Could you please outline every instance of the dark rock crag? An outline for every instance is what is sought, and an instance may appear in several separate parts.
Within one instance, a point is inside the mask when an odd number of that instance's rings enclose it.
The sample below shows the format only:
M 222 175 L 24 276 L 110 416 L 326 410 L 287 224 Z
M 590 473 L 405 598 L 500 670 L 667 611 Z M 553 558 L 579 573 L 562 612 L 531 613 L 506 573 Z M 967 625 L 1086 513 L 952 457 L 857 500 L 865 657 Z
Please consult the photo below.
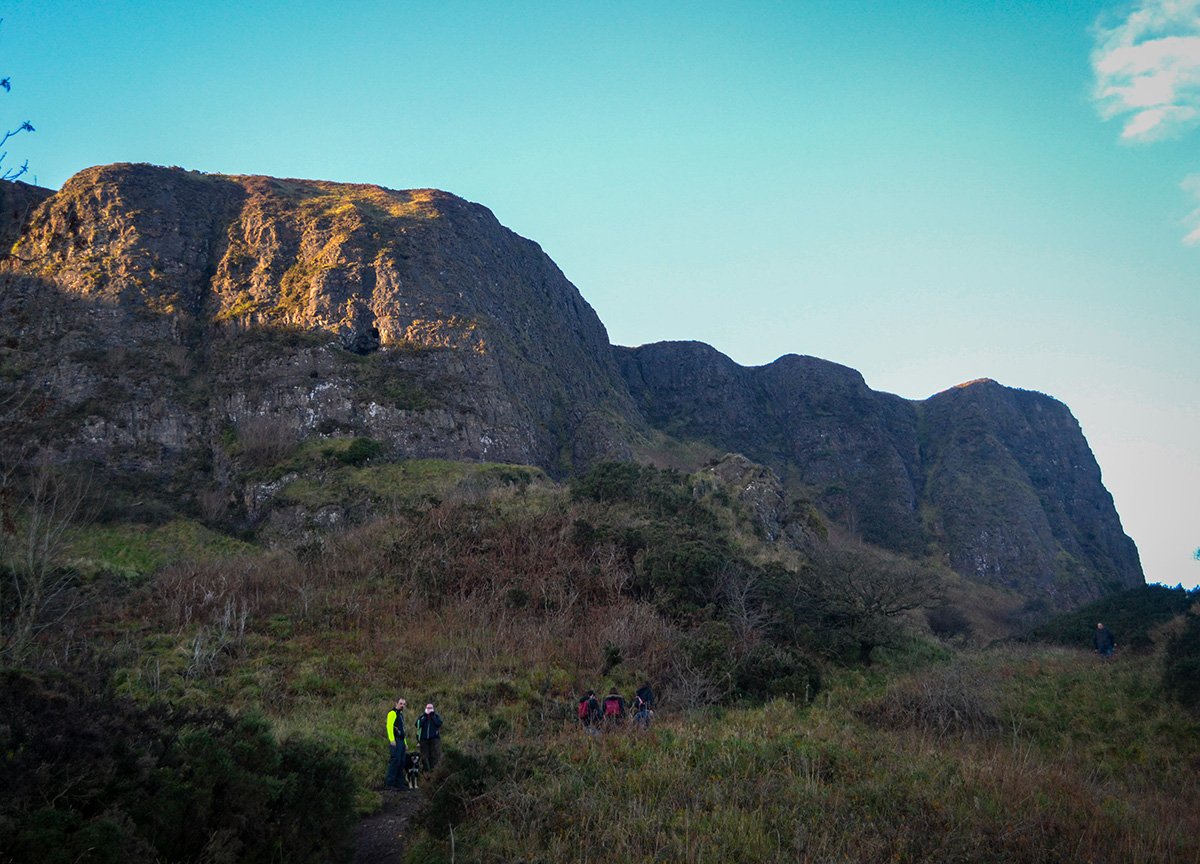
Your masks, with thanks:
M 713 476 L 737 485 L 768 539 L 788 536 L 790 513 L 810 513 L 865 541 L 911 557 L 939 557 L 962 574 L 1064 607 L 1143 580 L 1135 548 L 1124 533 L 1093 456 L 1068 408 L 1048 397 L 983 380 L 916 402 L 873 391 L 852 368 L 790 354 L 764 367 L 744 368 L 701 342 L 613 348 L 595 312 L 538 246 L 503 227 L 487 209 L 436 190 L 395 191 L 372 186 L 198 173 L 143 165 L 111 165 L 82 171 L 55 193 L 20 184 L 0 184 L 0 228 L 7 254 L 0 265 L 0 437 L 36 441 L 42 455 L 60 461 L 92 461 L 115 477 L 132 473 L 156 479 L 170 495 L 195 496 L 203 486 L 244 500 L 249 519 L 282 481 L 250 477 L 246 455 L 325 437 L 370 436 L 389 458 L 424 457 L 531 464 L 562 477 L 602 459 L 626 459 L 652 451 L 656 435 L 698 441 L 749 457 L 716 465 Z
M 1064 404 L 1042 394 L 1005 387 L 990 380 L 970 382 L 917 403 L 870 390 L 857 371 L 817 358 L 789 355 L 763 367 L 741 367 L 706 344 L 683 342 L 614 349 L 636 403 L 650 424 L 675 436 L 702 440 L 720 449 L 736 450 L 774 469 L 793 492 L 816 503 L 842 529 L 868 542 L 903 554 L 939 556 L 957 572 L 989 584 L 1044 598 L 1050 606 L 1067 606 L 1144 582 L 1136 547 L 1123 531 L 1111 497 L 1101 482 L 1100 470 L 1078 424 Z

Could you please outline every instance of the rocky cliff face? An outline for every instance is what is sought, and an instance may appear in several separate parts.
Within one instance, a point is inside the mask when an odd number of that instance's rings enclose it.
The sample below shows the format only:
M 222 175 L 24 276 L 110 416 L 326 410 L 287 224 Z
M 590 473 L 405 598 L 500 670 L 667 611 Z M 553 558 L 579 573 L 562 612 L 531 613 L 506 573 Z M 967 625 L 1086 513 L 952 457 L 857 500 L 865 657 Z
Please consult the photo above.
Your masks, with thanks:
M 1101 482 L 1101 472 L 1075 418 L 1064 404 L 1040 393 L 1011 389 L 985 378 L 938 394 L 920 404 L 928 526 L 956 570 L 980 580 L 1047 598 L 1052 605 L 1063 607 L 1144 582 L 1136 546 L 1122 529 L 1112 498 Z
M 539 247 L 502 227 L 488 210 L 442 192 L 202 174 L 140 165 L 115 165 L 83 171 L 33 212 L 2 273 L 11 366 L 29 370 L 49 399 L 46 428 L 56 430 L 49 444 L 66 456 L 121 461 L 152 471 L 205 449 L 220 455 L 214 443 L 229 428 L 295 440 L 334 432 L 372 436 L 392 455 L 533 463 L 561 473 L 601 457 L 626 458 L 640 422 L 615 367 L 604 328 L 594 312 Z
M 1047 397 L 980 381 L 917 403 L 872 391 L 854 369 L 790 354 L 765 367 L 743 368 L 700 342 L 613 349 L 598 317 L 539 247 L 502 227 L 488 210 L 442 192 L 197 173 L 142 165 L 114 165 L 83 171 L 56 193 L 20 184 L 0 184 L 0 234 L 9 253 L 0 265 L 0 441 L 57 461 L 86 461 L 135 508 L 144 490 L 192 506 L 254 520 L 285 481 L 265 470 L 283 453 L 331 438 L 370 437 L 388 458 L 425 457 L 532 464 L 561 477 L 600 459 L 629 459 L 658 434 L 705 442 L 771 467 L 783 481 L 744 459 L 728 459 L 708 469 L 724 483 L 735 483 L 765 537 L 814 536 L 826 521 L 872 544 L 915 557 L 940 556 L 963 575 L 1069 604 L 1142 580 L 1135 547 L 1123 533 L 1091 452 L 1067 408 Z M 809 513 L 809 527 L 788 526 L 791 513 Z
M 788 355 L 764 367 L 744 368 L 705 344 L 688 342 L 651 344 L 636 349 L 616 348 L 616 354 L 636 403 L 650 423 L 675 436 L 702 439 L 721 449 L 733 450 L 772 467 L 789 486 L 808 495 L 836 521 L 867 541 L 916 555 L 925 547 L 918 506 L 922 481 L 915 407 L 903 399 L 871 391 L 856 370 L 816 358 Z
M 786 356 L 764 367 L 744 368 L 701 343 L 660 343 L 615 351 L 635 401 L 649 422 L 672 435 L 701 439 L 721 449 L 736 450 L 775 469 L 794 495 L 814 501 L 840 527 L 865 541 L 905 554 L 941 556 L 958 572 L 984 582 L 1044 598 L 1050 606 L 1066 606 L 1144 581 L 1135 546 L 1123 531 L 1097 465 L 1077 423 L 1063 404 L 1041 394 L 1007 388 L 991 381 L 972 382 L 917 403 L 870 390 L 855 370 L 810 357 Z

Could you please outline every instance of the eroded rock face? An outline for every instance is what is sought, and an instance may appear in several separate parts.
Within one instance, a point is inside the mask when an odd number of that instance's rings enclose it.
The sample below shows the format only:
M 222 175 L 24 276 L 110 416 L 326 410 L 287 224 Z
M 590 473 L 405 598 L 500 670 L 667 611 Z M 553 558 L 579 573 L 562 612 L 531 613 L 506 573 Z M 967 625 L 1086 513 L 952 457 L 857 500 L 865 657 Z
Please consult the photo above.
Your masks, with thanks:
M 1123 530 L 1111 496 L 1102 484 L 1100 469 L 1074 417 L 1065 405 L 1043 394 L 1009 388 L 987 379 L 938 393 L 920 405 L 925 427 L 923 448 L 931 529 L 956 570 L 981 580 L 1017 590 L 1028 596 L 1046 596 L 1054 606 L 1069 606 L 1082 599 L 1093 599 L 1104 593 L 1141 584 L 1144 580 L 1136 547 Z
M 1124 531 L 1080 427 L 1064 404 L 1041 394 L 1008 388 L 991 381 L 972 382 L 917 403 L 870 390 L 857 371 L 812 357 L 786 356 L 764 367 L 744 368 L 702 343 L 659 343 L 615 351 L 636 403 L 653 426 L 680 437 L 699 438 L 721 449 L 736 450 L 776 471 L 791 495 L 815 502 L 840 529 L 876 545 L 910 555 L 938 555 L 963 575 L 1065 608 L 1144 581 L 1136 548 Z
M 919 553 L 925 545 L 917 506 L 920 493 L 919 457 L 914 407 L 904 399 L 871 391 L 856 370 L 816 358 L 788 355 L 764 367 L 741 367 L 711 347 L 697 342 L 669 342 L 614 350 L 637 405 L 650 423 L 671 434 L 704 440 L 720 449 L 739 452 L 774 469 L 787 486 L 802 487 L 830 517 L 867 541 L 904 552 Z
M 81 171 L 33 213 L 4 271 L 3 308 L 13 357 L 49 396 L 56 432 L 47 445 L 67 456 L 126 461 L 169 469 L 191 451 L 213 449 L 222 429 L 267 420 L 283 435 L 299 439 L 330 431 L 375 437 L 394 455 L 529 463 L 561 473 L 599 458 L 628 458 L 630 433 L 641 425 L 611 357 L 606 331 L 590 307 L 537 245 L 508 231 L 484 208 L 435 190 L 393 191 L 371 186 L 210 175 L 142 165 L 113 165 Z
M 1048 397 L 978 381 L 917 403 L 872 391 L 855 370 L 816 358 L 788 355 L 766 366 L 745 369 L 701 342 L 613 348 L 593 310 L 537 245 L 508 231 L 484 208 L 435 190 L 394 191 L 372 186 L 212 175 L 141 165 L 113 165 L 83 171 L 56 193 L 19 184 L 0 184 L 0 229 L 10 253 L 0 264 L 0 442 L 59 461 L 91 460 L 113 483 L 133 476 L 131 507 L 144 489 L 160 499 L 232 501 L 247 520 L 269 519 L 278 476 L 255 474 L 302 441 L 331 436 L 373 437 L 388 456 L 530 463 L 561 477 L 600 459 L 623 459 L 648 449 L 650 428 L 740 454 L 710 467 L 714 479 L 731 486 L 765 537 L 807 543 L 831 525 L 866 541 L 914 557 L 939 556 L 964 575 L 1066 606 L 1143 580 L 1135 547 L 1124 533 L 1082 432 L 1066 407 Z M 352 513 L 292 513 L 298 523 L 337 524 Z

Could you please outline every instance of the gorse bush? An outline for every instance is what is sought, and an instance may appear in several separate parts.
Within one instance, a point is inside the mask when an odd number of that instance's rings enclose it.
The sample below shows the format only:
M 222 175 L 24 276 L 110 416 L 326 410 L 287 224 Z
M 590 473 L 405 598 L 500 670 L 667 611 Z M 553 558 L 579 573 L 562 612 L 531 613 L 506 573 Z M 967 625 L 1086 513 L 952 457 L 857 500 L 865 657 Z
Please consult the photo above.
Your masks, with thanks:
M 193 862 L 348 861 L 353 788 L 346 762 L 317 744 L 293 739 L 277 745 L 264 721 L 232 717 L 220 711 L 185 711 L 159 705 L 145 708 L 112 696 L 106 683 L 94 678 L 40 677 L 10 670 L 0 672 L 0 754 L 0 785 L 6 790 L 0 805 L 0 860 L 7 862 L 111 861 L 126 864 L 163 861 Z
M 1183 705 L 1193 710 L 1200 710 L 1200 612 L 1195 609 L 1186 617 L 1185 625 L 1169 641 L 1164 655 L 1163 687 L 1167 694 Z
M 605 462 L 597 465 L 584 475 L 571 482 L 571 496 L 577 500 L 589 500 L 609 504 L 629 504 L 636 505 L 659 517 L 680 517 L 693 524 L 699 521 L 711 524 L 712 516 L 695 498 L 685 475 L 670 469 L 665 470 L 630 462 Z
M 1029 639 L 1068 646 L 1090 648 L 1097 623 L 1102 622 L 1113 634 L 1119 646 L 1124 649 L 1143 650 L 1152 647 L 1151 633 L 1154 629 L 1184 612 L 1200 599 L 1200 589 L 1186 590 L 1181 587 L 1171 588 L 1160 585 L 1146 585 L 1116 593 L 1092 602 L 1074 611 L 1057 616 L 1029 633 Z
M 821 679 L 819 668 L 811 658 L 794 649 L 768 644 L 760 644 L 748 651 L 738 662 L 735 672 L 736 686 L 740 692 L 754 698 L 789 697 L 805 702 L 810 701 L 820 689 Z

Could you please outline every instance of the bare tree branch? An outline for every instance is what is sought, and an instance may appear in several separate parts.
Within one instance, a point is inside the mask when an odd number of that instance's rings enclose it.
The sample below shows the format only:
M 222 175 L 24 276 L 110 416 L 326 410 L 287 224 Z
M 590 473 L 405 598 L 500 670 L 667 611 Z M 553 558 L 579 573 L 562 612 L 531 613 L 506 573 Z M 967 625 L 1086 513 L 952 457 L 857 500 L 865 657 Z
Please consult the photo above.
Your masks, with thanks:
M 67 533 L 80 521 L 90 482 L 83 477 L 63 478 L 49 464 L 41 464 L 28 480 L 24 492 L 8 515 L 14 529 L 0 531 L 0 566 L 3 570 L 3 579 L 0 583 L 0 655 L 18 661 L 26 656 L 38 634 L 63 620 L 81 604 L 81 598 L 75 591 L 77 572 L 63 561 Z M 15 489 L 9 474 L 8 494 Z

